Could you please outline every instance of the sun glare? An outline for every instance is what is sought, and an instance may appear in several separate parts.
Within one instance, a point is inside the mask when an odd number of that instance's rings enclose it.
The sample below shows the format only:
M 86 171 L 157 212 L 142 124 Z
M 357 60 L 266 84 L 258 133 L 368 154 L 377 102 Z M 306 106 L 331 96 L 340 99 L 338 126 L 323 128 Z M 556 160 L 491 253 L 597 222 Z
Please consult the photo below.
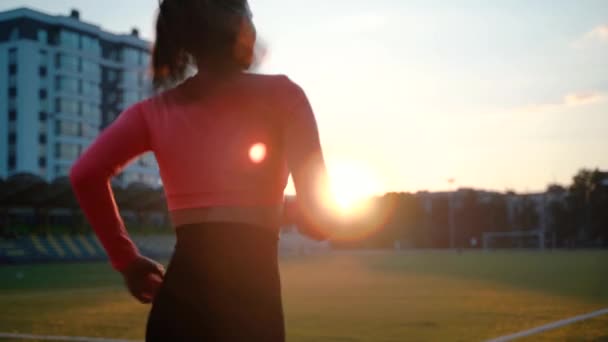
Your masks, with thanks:
M 381 191 L 377 178 L 364 166 L 353 163 L 342 162 L 334 166 L 330 167 L 329 171 L 331 180 L 330 201 L 332 201 L 336 210 L 343 214 L 351 214 L 364 209 L 366 200 Z

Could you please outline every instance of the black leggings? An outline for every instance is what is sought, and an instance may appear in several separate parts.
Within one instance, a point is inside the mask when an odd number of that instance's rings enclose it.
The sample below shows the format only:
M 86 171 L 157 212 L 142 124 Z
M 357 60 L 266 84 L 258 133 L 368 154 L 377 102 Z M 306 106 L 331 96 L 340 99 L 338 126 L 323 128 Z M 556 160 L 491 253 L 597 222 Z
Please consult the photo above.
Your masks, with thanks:
M 277 230 L 243 224 L 225 223 L 205 223 L 178 227 L 176 248 L 161 288 L 153 303 L 147 324 L 146 341 L 284 341 L 284 326 L 277 256 Z

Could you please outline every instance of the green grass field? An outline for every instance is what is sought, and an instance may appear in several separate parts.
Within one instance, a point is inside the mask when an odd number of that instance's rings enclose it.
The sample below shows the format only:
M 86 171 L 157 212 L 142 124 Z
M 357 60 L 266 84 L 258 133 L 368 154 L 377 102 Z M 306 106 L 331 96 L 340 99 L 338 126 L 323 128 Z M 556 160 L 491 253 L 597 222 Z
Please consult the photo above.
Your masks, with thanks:
M 608 252 L 498 252 L 494 253 L 468 252 L 458 254 L 454 252 L 346 253 L 284 259 L 281 265 L 288 341 L 479 341 L 523 330 L 558 320 L 608 307 Z M 122 287 L 120 278 L 105 264 L 56 264 L 0 267 L 0 332 L 138 339 L 143 339 L 148 306 L 140 305 L 130 298 Z M 526 341 L 608 341 L 608 316 L 603 316 L 535 336 Z

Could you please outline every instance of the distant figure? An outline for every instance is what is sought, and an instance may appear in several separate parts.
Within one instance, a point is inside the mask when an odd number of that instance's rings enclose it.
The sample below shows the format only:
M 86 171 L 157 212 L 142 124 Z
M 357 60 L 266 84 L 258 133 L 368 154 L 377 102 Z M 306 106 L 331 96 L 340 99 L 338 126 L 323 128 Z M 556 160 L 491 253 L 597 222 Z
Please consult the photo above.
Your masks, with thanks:
M 143 303 L 152 303 L 146 334 L 146 341 L 284 341 L 284 325 L 277 257 L 278 232 L 282 214 L 283 194 L 289 173 L 293 175 L 302 220 L 309 234 L 323 240 L 326 236 L 315 223 L 321 213 L 319 198 L 327 176 L 314 115 L 304 91 L 284 75 L 268 76 L 244 72 L 255 62 L 254 51 L 256 32 L 247 0 L 165 0 L 160 3 L 153 56 L 153 78 L 159 94 L 127 109 L 97 139 L 71 169 L 70 178 L 82 208 L 108 254 L 114 268 L 122 274 L 132 295 Z M 158 161 L 172 223 L 177 235 L 176 249 L 166 272 L 162 265 L 142 256 L 128 235 L 113 196 L 109 180 L 135 158 L 148 151 L 153 151 Z

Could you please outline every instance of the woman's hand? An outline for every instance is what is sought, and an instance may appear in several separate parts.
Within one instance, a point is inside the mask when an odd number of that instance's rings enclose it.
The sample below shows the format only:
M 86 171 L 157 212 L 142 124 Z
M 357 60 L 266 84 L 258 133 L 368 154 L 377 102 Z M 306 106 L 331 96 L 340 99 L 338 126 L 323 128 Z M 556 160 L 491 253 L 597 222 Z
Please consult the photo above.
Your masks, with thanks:
M 152 302 L 163 281 L 165 270 L 162 265 L 148 258 L 140 256 L 133 261 L 121 272 L 124 278 L 126 284 L 132 296 L 142 303 L 146 304 Z

